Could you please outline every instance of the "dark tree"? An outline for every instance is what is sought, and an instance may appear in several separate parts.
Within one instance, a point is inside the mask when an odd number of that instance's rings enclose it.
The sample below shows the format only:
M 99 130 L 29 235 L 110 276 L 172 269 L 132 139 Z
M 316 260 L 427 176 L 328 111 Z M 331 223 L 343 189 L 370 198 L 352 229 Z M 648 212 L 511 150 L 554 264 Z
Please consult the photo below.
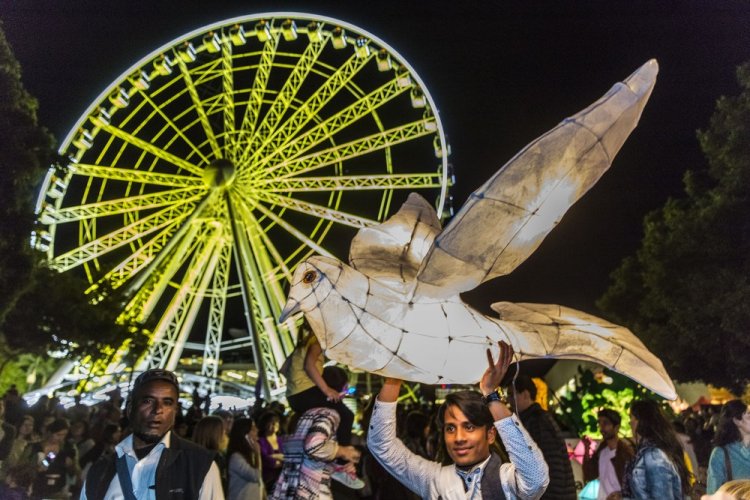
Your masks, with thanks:
M 0 26 L 0 174 L 3 180 L 0 184 L 0 318 L 2 318 L 25 285 L 29 283 L 35 262 L 29 244 L 34 218 L 34 197 L 45 172 L 49 166 L 53 151 L 53 141 L 51 135 L 38 124 L 36 116 L 37 102 L 24 88 L 21 82 L 21 69 Z
M 719 99 L 708 129 L 697 134 L 707 162 L 707 167 L 687 172 L 684 178 L 685 197 L 668 200 L 664 207 L 645 217 L 643 241 L 635 256 L 628 257 L 612 275 L 613 283 L 597 304 L 614 319 L 630 327 L 663 361 L 671 376 L 680 381 L 700 380 L 742 392 L 750 375 L 750 62 L 737 69 L 741 91 L 738 96 Z
M 108 303 L 92 306 L 84 293 L 86 282 L 72 274 L 59 274 L 46 268 L 40 260 L 42 254 L 30 249 L 30 236 L 34 226 L 34 201 L 43 177 L 56 155 L 53 150 L 53 138 L 36 120 L 37 101 L 23 88 L 20 69 L 0 25 L 0 172 L 3 180 L 0 184 L 0 377 L 7 365 L 22 353 L 47 357 L 49 352 L 58 352 L 72 358 L 91 355 L 96 359 L 112 351 L 111 346 L 118 346 L 129 337 L 136 353 L 142 352 L 145 341 L 143 330 L 116 324 L 118 304 Z
M 119 346 L 126 338 L 131 338 L 143 348 L 140 330 L 117 324 L 117 308 L 104 304 L 92 307 L 84 293 L 87 283 L 70 272 L 62 274 L 41 267 L 33 274 L 34 282 L 19 297 L 1 327 L 7 347 L 20 353 L 29 353 L 46 356 L 48 352 L 56 352 L 68 358 L 77 359 L 90 355 L 95 359 L 103 357 L 110 346 Z

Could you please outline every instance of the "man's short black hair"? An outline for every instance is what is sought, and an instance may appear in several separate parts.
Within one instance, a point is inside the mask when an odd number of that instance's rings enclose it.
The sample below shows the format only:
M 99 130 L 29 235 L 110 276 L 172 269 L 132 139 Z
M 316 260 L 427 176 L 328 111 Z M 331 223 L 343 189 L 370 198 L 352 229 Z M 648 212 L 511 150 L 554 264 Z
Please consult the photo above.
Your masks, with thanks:
M 518 375 L 515 379 L 510 385 L 513 389 L 514 393 L 518 394 L 528 390 L 531 399 L 533 402 L 536 398 L 537 392 L 537 388 L 530 376 L 524 375 Z
M 449 407 L 457 407 L 466 417 L 471 423 L 478 427 L 483 427 L 488 430 L 494 428 L 494 419 L 489 409 L 483 401 L 481 394 L 475 391 L 459 391 L 447 395 L 445 401 L 438 410 L 436 422 L 439 433 L 439 442 L 436 459 L 443 465 L 448 465 L 453 462 L 447 451 L 444 437 L 445 415 Z
M 611 422 L 615 426 L 619 426 L 621 423 L 621 415 L 614 410 L 608 408 L 604 408 L 599 410 L 597 414 L 597 418 L 605 418 Z

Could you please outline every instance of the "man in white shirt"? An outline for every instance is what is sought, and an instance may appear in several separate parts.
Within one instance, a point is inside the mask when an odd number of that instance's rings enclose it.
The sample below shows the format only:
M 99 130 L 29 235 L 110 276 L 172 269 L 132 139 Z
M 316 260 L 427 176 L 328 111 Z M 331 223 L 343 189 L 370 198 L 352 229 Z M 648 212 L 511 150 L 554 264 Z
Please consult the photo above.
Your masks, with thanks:
M 548 468 L 539 449 L 518 420 L 500 399 L 496 390 L 507 370 L 513 355 L 512 346 L 500 341 L 500 358 L 495 364 L 488 349 L 487 354 L 489 365 L 479 385 L 482 394 L 471 391 L 450 394 L 439 411 L 445 451 L 453 463 L 445 466 L 418 456 L 410 451 L 396 436 L 396 403 L 401 384 L 400 380 L 387 378 L 377 399 L 368 431 L 368 446 L 372 453 L 388 472 L 422 498 L 452 500 L 537 499 L 542 495 L 549 481 Z M 489 450 L 496 438 L 496 431 L 501 438 L 512 463 L 501 463 L 499 456 Z
M 180 438 L 171 432 L 173 428 L 178 406 L 179 384 L 175 375 L 168 370 L 154 369 L 142 373 L 135 381 L 126 409 L 133 432 L 115 447 L 116 453 L 98 460 L 90 469 L 80 499 L 133 500 L 144 500 L 190 498 L 224 500 L 219 471 L 212 452 Z
M 624 474 L 625 466 L 634 456 L 634 450 L 628 441 L 619 437 L 619 432 L 621 421 L 621 417 L 615 410 L 604 408 L 599 411 L 597 415 L 600 432 L 602 436 L 602 440 L 594 454 L 589 458 L 590 442 L 587 437 L 583 439 L 585 452 L 583 465 L 584 481 L 587 482 L 599 478 L 599 487 L 598 500 L 605 500 L 618 497 L 621 491 Z

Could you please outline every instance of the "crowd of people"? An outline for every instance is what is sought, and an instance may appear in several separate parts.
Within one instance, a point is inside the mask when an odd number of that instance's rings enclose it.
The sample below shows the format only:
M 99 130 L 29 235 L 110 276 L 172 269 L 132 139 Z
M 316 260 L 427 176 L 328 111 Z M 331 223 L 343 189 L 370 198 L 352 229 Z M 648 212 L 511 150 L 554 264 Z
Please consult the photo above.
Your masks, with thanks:
M 282 403 L 257 401 L 253 408 L 243 411 L 216 410 L 209 415 L 208 402 L 193 391 L 193 405 L 185 410 L 179 405 L 180 383 L 172 372 L 157 369 L 144 372 L 134 380 L 127 402 L 114 390 L 107 401 L 91 407 L 77 401 L 65 410 L 56 398 L 43 397 L 30 408 L 12 387 L 0 401 L 0 499 L 32 498 L 135 499 L 189 498 L 204 499 L 408 499 L 577 498 L 583 483 L 598 481 L 598 499 L 669 499 L 702 498 L 750 499 L 750 413 L 744 402 L 732 400 L 716 411 L 710 405 L 699 411 L 689 410 L 670 420 L 659 403 L 648 398 L 632 402 L 627 416 L 603 407 L 597 414 L 601 440 L 598 446 L 584 437 L 583 482 L 576 482 L 563 435 L 555 418 L 537 403 L 534 381 L 522 375 L 513 377 L 504 396 L 499 389 L 514 355 L 511 347 L 501 342 L 499 359 L 494 360 L 488 350 L 487 369 L 477 390 L 448 393 L 443 404 L 407 408 L 398 403 L 401 381 L 387 378 L 357 417 L 343 402 L 348 380 L 345 369 L 322 365 L 322 351 L 313 336 L 303 335 L 284 370 L 289 381 L 289 410 Z M 623 418 L 629 418 L 633 436 L 623 436 L 620 431 Z M 351 432 L 355 419 L 361 432 Z

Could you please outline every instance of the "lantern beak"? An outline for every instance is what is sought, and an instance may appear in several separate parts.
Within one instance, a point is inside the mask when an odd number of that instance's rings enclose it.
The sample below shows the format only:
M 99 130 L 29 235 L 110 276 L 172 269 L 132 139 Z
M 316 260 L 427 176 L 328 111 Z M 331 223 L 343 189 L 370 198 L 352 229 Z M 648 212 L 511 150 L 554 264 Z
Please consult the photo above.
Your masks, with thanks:
M 284 307 L 279 317 L 278 323 L 282 323 L 295 314 L 301 311 L 300 303 L 294 299 L 289 298 Z

